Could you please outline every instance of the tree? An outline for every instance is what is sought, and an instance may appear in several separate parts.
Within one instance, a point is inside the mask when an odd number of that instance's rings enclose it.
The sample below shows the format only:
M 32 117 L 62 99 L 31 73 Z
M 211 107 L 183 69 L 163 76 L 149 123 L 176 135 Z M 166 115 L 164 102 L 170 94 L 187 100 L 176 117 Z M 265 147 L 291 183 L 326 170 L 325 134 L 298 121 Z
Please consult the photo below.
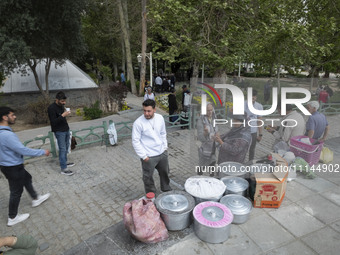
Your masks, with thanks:
M 130 42 L 129 36 L 128 23 L 124 11 L 123 5 L 121 0 L 117 0 L 118 7 L 120 20 L 121 24 L 121 27 L 123 35 L 125 48 L 127 64 L 127 75 L 130 80 L 132 93 L 137 95 L 137 90 L 136 88 L 133 70 Z
M 52 61 L 56 61 L 57 65 L 62 65 L 65 59 L 77 60 L 85 53 L 85 45 L 81 33 L 81 24 L 80 19 L 85 7 L 85 0 L 53 0 L 47 1 L 31 0 L 15 1 L 15 3 L 11 0 L 2 0 L 0 3 L 0 22 L 2 25 L 0 29 L 0 50 L 1 64 L 0 68 L 8 74 L 16 68 L 23 70 L 31 69 L 34 75 L 38 88 L 45 98 L 48 98 L 49 91 L 48 82 L 48 76 Z M 45 62 L 45 83 L 46 87 L 44 91 L 42 84 L 37 75 L 36 67 L 39 62 Z
M 142 57 L 141 61 L 140 80 L 140 85 L 139 94 L 142 95 L 143 95 L 144 91 L 145 80 L 146 66 L 146 57 L 145 52 L 146 54 L 147 38 L 147 25 L 146 14 L 147 16 L 146 7 L 146 0 L 142 0 L 142 49 L 141 53 Z M 152 79 L 152 77 L 149 78 Z

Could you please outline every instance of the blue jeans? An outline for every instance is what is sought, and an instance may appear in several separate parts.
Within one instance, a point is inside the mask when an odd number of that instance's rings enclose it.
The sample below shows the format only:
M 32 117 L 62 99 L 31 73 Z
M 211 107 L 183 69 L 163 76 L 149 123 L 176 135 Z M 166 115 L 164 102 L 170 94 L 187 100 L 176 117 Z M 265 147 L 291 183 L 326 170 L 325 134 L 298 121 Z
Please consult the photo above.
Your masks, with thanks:
M 64 132 L 57 131 L 55 134 L 57 141 L 59 149 L 59 158 L 60 166 L 62 171 L 66 169 L 67 167 L 67 153 L 69 145 L 70 136 L 70 132 L 68 131 Z

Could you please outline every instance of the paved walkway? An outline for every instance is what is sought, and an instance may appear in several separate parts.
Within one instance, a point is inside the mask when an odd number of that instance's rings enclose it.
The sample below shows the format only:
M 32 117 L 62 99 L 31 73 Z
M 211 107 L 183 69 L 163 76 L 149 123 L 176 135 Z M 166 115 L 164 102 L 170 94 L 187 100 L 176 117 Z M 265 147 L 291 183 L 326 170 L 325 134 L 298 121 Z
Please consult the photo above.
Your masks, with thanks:
M 35 187 L 39 193 L 51 192 L 52 197 L 38 208 L 31 208 L 31 201 L 27 193 L 23 193 L 19 211 L 32 214 L 29 219 L 13 227 L 6 227 L 9 195 L 7 180 L 0 177 L 0 232 L 2 236 L 15 234 L 30 233 L 38 240 L 41 249 L 36 253 L 45 255 L 64 254 L 94 254 L 98 255 L 115 254 L 338 254 L 340 249 L 340 173 L 317 173 L 318 177 L 313 180 L 308 180 L 299 175 L 297 179 L 287 185 L 287 194 L 280 209 L 253 209 L 249 221 L 241 225 L 232 225 L 230 238 L 222 244 L 210 244 L 200 241 L 193 232 L 192 227 L 183 231 L 171 232 L 169 240 L 155 245 L 146 245 L 132 239 L 124 228 L 122 222 L 122 212 L 124 204 L 128 201 L 141 197 L 144 193 L 141 177 L 140 162 L 131 145 L 131 139 L 120 140 L 118 146 L 108 148 L 107 153 L 105 146 L 93 146 L 76 150 L 69 156 L 69 161 L 77 164 L 72 169 L 76 174 L 72 176 L 60 175 L 57 159 L 43 157 L 27 161 L 26 168 L 32 174 Z M 176 184 L 183 185 L 186 179 L 194 174 L 194 167 L 197 161 L 197 150 L 194 140 L 194 132 L 178 129 L 168 133 L 172 187 L 177 188 Z M 327 117 L 332 128 L 328 142 L 335 152 L 333 165 L 340 164 L 339 138 L 339 116 Z M 121 115 L 115 115 L 104 118 L 119 121 L 134 119 L 142 113 L 136 110 L 143 100 L 129 95 L 127 102 L 136 106 L 135 110 Z M 263 140 L 257 147 L 256 156 L 265 155 L 273 139 L 267 132 Z M 35 130 L 18 132 L 23 141 L 32 138 L 32 133 L 46 134 L 49 128 Z M 91 122 L 72 123 L 70 128 L 79 129 L 82 125 L 89 126 L 96 125 Z M 158 176 L 155 175 L 157 186 L 159 183 Z M 97 120 L 99 124 L 103 120 Z

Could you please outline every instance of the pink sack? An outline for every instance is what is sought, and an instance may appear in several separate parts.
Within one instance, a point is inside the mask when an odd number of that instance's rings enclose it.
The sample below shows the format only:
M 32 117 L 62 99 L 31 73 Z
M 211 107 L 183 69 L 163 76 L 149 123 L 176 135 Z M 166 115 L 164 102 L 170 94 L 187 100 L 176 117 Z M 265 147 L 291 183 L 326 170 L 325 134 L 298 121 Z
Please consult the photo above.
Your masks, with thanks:
M 156 208 L 153 202 L 142 199 L 140 200 L 135 200 L 131 202 L 126 203 L 123 210 L 123 217 L 125 226 L 132 236 L 138 240 L 145 243 L 155 243 L 163 241 L 168 238 L 168 232 L 164 223 L 161 218 L 159 213 Z

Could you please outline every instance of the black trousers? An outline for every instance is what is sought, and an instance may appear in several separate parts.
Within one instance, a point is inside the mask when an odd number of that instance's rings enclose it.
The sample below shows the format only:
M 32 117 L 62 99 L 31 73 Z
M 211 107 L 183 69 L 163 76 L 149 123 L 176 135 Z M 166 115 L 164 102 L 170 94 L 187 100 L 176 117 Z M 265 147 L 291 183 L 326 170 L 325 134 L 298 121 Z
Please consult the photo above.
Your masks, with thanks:
M 9 207 L 9 215 L 8 213 L 9 218 L 15 218 L 18 212 L 18 209 L 22 193 L 23 193 L 23 188 L 25 187 L 27 191 L 32 198 L 33 199 L 37 199 L 37 194 L 33 187 L 32 182 L 32 176 L 27 172 L 22 164 L 15 166 L 0 166 L 2 172 L 8 180 L 10 192 Z
M 156 168 L 159 174 L 160 178 L 160 183 L 161 189 L 163 192 L 170 191 L 171 189 L 170 184 L 169 186 L 170 180 L 168 175 L 169 171 L 168 156 L 167 150 L 160 155 L 151 157 L 149 157 L 148 163 L 142 160 L 143 179 L 145 191 L 146 193 L 151 192 L 156 192 L 156 189 L 153 177 L 154 169 Z
M 252 135 L 252 140 L 249 150 L 249 160 L 253 160 L 255 155 L 255 150 L 257 139 L 257 132 L 255 133 L 250 134 Z

